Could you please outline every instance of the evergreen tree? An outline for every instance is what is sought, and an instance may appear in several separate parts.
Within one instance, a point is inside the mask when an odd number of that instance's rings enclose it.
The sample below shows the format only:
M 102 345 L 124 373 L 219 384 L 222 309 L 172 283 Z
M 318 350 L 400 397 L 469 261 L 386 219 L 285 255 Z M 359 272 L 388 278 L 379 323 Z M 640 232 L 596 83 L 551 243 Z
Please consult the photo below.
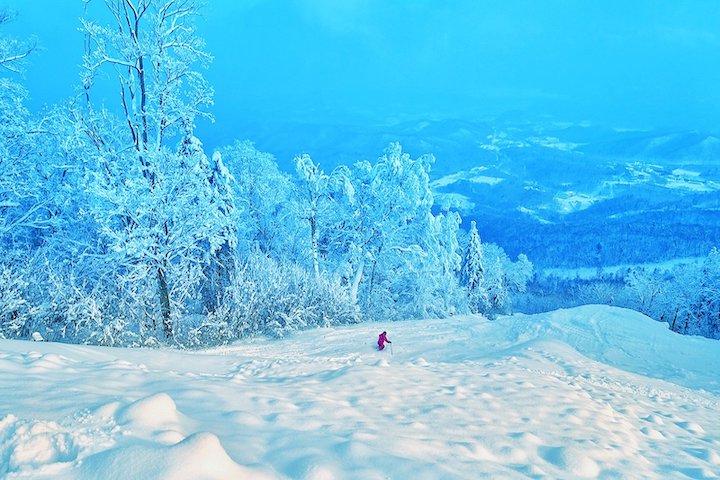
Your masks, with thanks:
M 466 290 L 468 306 L 472 313 L 483 313 L 489 308 L 489 298 L 485 283 L 485 273 L 483 253 L 483 248 L 475 221 L 471 221 L 468 242 L 464 251 L 460 271 L 460 281 Z

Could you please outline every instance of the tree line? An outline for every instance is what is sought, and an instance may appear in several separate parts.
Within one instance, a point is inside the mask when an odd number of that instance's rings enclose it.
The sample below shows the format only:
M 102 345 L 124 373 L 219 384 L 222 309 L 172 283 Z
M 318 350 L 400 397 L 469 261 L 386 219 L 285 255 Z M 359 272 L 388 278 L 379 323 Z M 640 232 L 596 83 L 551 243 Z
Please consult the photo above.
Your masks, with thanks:
M 284 335 L 295 329 L 372 320 L 437 317 L 469 312 L 491 314 L 511 311 L 513 296 L 524 289 L 533 267 L 523 254 L 514 263 L 499 246 L 481 243 L 474 224 L 467 236 L 460 228 L 460 214 L 448 210 L 434 213 L 428 174 L 435 158 L 428 154 L 414 159 L 394 142 L 374 161 L 361 161 L 326 172 L 305 153 L 295 157 L 295 176 L 281 171 L 272 155 L 257 150 L 249 141 L 239 141 L 208 154 L 194 133 L 196 122 L 210 118 L 213 90 L 200 72 L 211 60 L 193 23 L 200 10 L 195 0 L 106 0 L 95 17 L 88 15 L 81 21 L 85 40 L 78 94 L 38 116 L 24 107 L 27 94 L 17 76 L 35 45 L 6 38 L 0 39 L 0 65 L 6 74 L 0 84 L 0 337 L 28 337 L 36 332 L 48 339 L 109 345 L 154 345 L 167 342 L 191 348 L 221 343 L 252 334 Z M 0 26 L 13 18 L 11 11 L 1 10 Z M 103 99 L 106 91 L 113 92 L 111 105 Z
M 518 306 L 528 313 L 532 313 L 591 303 L 612 305 L 631 309 L 641 312 L 658 321 L 666 323 L 672 331 L 687 335 L 699 335 L 720 340 L 720 251 L 713 247 L 706 256 L 697 259 L 652 266 L 635 266 L 611 273 L 605 272 L 600 267 L 595 275 L 589 278 L 569 277 L 536 274 L 527 285 L 527 289 L 515 299 Z

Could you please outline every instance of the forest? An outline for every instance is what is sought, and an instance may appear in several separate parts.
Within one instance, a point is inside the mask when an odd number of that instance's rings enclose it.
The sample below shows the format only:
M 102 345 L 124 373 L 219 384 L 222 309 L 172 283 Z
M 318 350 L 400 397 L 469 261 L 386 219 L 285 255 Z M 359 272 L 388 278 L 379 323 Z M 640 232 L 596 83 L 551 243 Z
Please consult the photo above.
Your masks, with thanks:
M 207 153 L 195 132 L 197 123 L 212 121 L 213 89 L 201 73 L 213 61 L 194 25 L 201 8 L 194 0 L 106 0 L 103 15 L 80 20 L 85 44 L 78 47 L 79 79 L 74 96 L 41 112 L 28 111 L 22 73 L 37 46 L 33 39 L 0 38 L 0 275 L 0 338 L 42 337 L 46 340 L 122 346 L 174 345 L 192 349 L 258 334 L 282 336 L 301 328 L 358 322 L 445 317 L 462 313 L 499 314 L 539 307 L 544 294 L 551 289 L 562 307 L 576 287 L 535 281 L 535 290 L 526 291 L 534 266 L 525 254 L 511 259 L 500 246 L 483 242 L 474 222 L 466 226 L 456 211 L 439 209 L 434 203 L 429 176 L 434 160 L 432 153 L 414 158 L 393 142 L 374 161 L 362 160 L 325 171 L 307 153 L 297 152 L 294 175 L 281 170 L 272 154 L 259 151 L 238 132 L 238 141 Z M 687 283 L 679 273 L 660 279 L 651 272 L 638 271 L 619 282 L 629 305 L 666 322 L 677 332 L 719 337 L 718 252 L 713 249 L 706 261 L 687 274 L 700 286 L 669 303 L 664 292 Z M 13 20 L 13 11 L 0 10 L 0 28 Z
M 498 246 L 471 243 L 469 254 L 460 245 L 460 216 L 451 210 L 434 214 L 428 174 L 434 157 L 411 158 L 398 144 L 390 144 L 375 162 L 362 161 L 325 172 L 306 154 L 297 155 L 295 177 L 281 171 L 272 155 L 256 150 L 250 142 L 240 141 L 207 154 L 193 132 L 196 122 L 210 120 L 213 89 L 200 72 L 211 59 L 193 25 L 198 8 L 193 0 L 142 1 L 107 1 L 108 24 L 87 17 L 81 21 L 86 43 L 78 95 L 40 115 L 30 114 L 22 104 L 26 94 L 17 76 L 35 46 L 5 37 L 0 50 L 4 72 L 0 101 L 2 137 L 0 189 L 2 265 L 0 291 L 0 334 L 9 338 L 40 334 L 44 339 L 110 345 L 152 345 L 165 342 L 189 347 L 215 344 L 258 333 L 280 336 L 299 328 L 372 320 L 441 317 L 471 310 L 490 314 L 508 310 L 512 292 L 522 290 L 533 268 L 524 255 L 513 263 Z M 112 103 L 104 103 L 103 92 L 114 92 Z M 12 13 L 5 10 L 1 22 L 11 21 Z

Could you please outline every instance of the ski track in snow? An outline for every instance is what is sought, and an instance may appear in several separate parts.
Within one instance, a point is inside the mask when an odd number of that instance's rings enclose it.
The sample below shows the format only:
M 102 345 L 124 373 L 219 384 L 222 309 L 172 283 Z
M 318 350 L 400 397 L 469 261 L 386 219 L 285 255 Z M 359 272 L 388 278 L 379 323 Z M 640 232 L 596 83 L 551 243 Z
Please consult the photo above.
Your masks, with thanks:
M 478 317 L 362 325 L 300 332 L 284 340 L 255 339 L 207 351 L 131 350 L 0 340 L 0 477 L 44 479 L 238 479 L 352 479 L 599 478 L 720 478 L 720 341 L 674 335 L 660 324 L 634 312 L 610 307 L 588 306 L 531 316 L 518 315 L 493 321 Z M 381 330 L 387 330 L 394 349 L 377 352 L 374 343 Z

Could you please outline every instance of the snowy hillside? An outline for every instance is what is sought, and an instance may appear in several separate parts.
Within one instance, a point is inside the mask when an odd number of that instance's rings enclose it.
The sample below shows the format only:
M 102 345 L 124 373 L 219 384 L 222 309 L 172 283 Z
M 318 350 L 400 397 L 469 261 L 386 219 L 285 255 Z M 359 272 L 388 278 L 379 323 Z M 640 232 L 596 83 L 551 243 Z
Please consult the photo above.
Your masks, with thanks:
M 473 317 L 310 330 L 284 340 L 258 339 L 211 351 L 129 350 L 14 341 L 0 341 L 0 475 L 5 478 L 206 479 L 267 478 L 322 479 L 587 478 L 717 478 L 720 474 L 720 380 L 720 343 L 707 339 L 674 335 L 663 325 L 631 311 L 595 305 L 540 315 L 505 317 L 493 322 Z M 376 351 L 373 343 L 381 329 L 387 329 L 393 350 Z

